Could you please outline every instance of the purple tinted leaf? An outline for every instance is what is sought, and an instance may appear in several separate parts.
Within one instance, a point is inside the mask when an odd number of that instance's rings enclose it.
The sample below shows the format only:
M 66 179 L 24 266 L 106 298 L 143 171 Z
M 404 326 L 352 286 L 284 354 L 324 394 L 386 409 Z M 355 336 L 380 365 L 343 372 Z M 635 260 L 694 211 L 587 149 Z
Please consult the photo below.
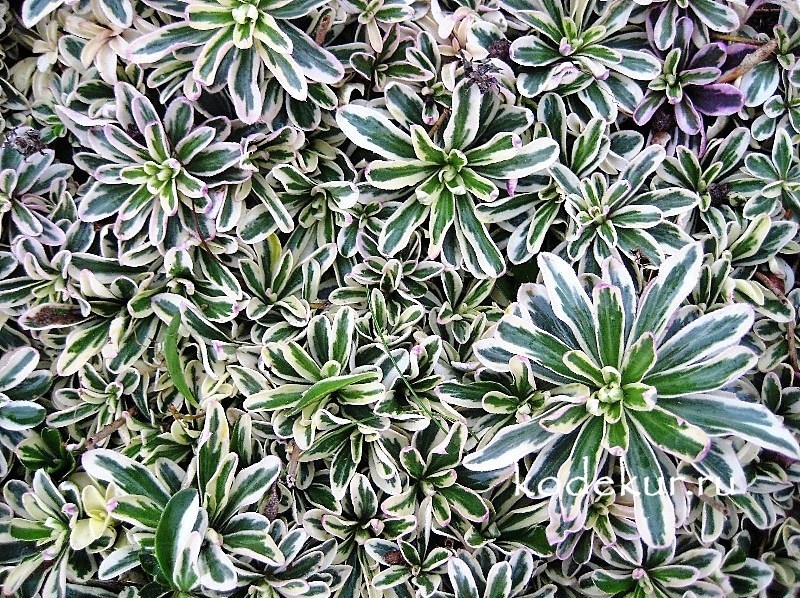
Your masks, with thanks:
M 658 109 L 662 106 L 665 100 L 663 93 L 658 92 L 648 91 L 633 113 L 633 118 L 637 125 L 643 125 L 650 121 L 650 120 Z
M 733 85 L 721 83 L 697 87 L 693 87 L 689 92 L 694 107 L 702 114 L 713 116 L 720 116 L 733 114 L 742 108 L 744 100 L 741 91 Z
M 693 105 L 689 98 L 684 98 L 684 100 L 674 106 L 676 119 L 678 125 L 680 129 L 689 134 L 696 134 L 702 126 L 702 118 Z
M 692 20 L 687 17 L 681 17 L 678 21 L 675 27 L 674 43 L 672 47 L 681 48 L 684 55 L 688 55 L 691 37 L 694 31 L 694 26 Z
M 726 45 L 726 59 L 724 64 L 720 67 L 723 73 L 740 65 L 745 56 L 754 51 L 754 45 L 743 43 L 732 43 Z
M 705 45 L 695 53 L 688 65 L 689 68 L 701 68 L 705 67 L 720 68 L 726 63 L 727 55 L 724 44 L 718 42 Z

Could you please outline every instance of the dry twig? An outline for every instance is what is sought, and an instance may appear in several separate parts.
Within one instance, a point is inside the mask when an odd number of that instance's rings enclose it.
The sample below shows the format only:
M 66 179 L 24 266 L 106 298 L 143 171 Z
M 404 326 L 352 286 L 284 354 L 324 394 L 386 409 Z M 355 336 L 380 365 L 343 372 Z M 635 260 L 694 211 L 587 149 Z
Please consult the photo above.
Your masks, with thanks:
M 438 119 L 433 124 L 428 132 L 429 136 L 432 137 L 435 133 L 442 125 L 449 116 L 451 111 L 449 108 L 445 108 L 442 112 Z
M 772 39 L 749 54 L 744 58 L 739 66 L 724 74 L 717 80 L 717 83 L 728 83 L 734 81 L 744 75 L 766 59 L 777 49 L 778 39 Z
M 332 23 L 332 18 L 330 12 L 321 18 L 315 34 L 315 42 L 320 46 L 324 45 L 325 38 L 329 30 Z
M 105 426 L 96 434 L 87 439 L 85 445 L 86 450 L 90 449 L 99 442 L 109 437 L 124 424 L 125 424 L 129 416 L 130 418 L 137 413 L 138 409 L 134 406 L 129 409 L 116 419 Z

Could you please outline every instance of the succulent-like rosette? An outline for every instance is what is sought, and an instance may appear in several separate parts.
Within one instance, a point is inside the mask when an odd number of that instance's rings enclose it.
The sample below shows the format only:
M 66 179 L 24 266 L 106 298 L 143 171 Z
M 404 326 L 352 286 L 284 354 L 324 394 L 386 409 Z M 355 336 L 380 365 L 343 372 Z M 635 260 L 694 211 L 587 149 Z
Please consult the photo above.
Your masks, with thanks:
M 587 10 L 586 3 L 575 0 L 562 3 L 552 0 L 506 0 L 505 4 L 515 10 L 515 14 L 530 30 L 530 34 L 517 39 L 511 44 L 510 59 L 523 68 L 516 85 L 521 96 L 535 99 L 548 92 L 555 92 L 563 96 L 573 96 L 595 116 L 611 121 L 616 120 L 620 107 L 629 112 L 641 98 L 641 91 L 638 81 L 648 81 L 658 73 L 660 63 L 651 53 L 639 49 L 644 43 L 636 44 L 634 40 L 644 41 L 644 37 L 626 28 L 635 4 L 631 2 L 608 2 L 603 6 Z
M 687 15 L 697 26 L 704 38 L 708 37 L 708 32 L 726 33 L 734 31 L 741 25 L 739 16 L 732 6 L 722 0 L 703 0 L 692 2 L 686 2 L 682 0 L 634 0 L 638 4 L 649 7 L 648 15 L 652 28 L 651 36 L 657 48 L 661 50 L 666 50 L 672 46 L 677 34 L 677 24 L 682 15 Z
M 7 134 L 5 143 L 0 149 L 0 236 L 8 234 L 10 240 L 24 236 L 35 238 L 44 245 L 57 246 L 65 241 L 64 231 L 56 225 L 51 216 L 53 205 L 51 194 L 57 196 L 74 170 L 73 166 L 56 162 L 53 150 L 30 148 L 30 151 L 19 151 L 28 145 L 20 145 L 26 139 L 18 139 L 18 136 L 30 136 L 32 129 L 17 132 L 13 131 Z
M 208 87 L 225 86 L 233 101 L 237 116 L 247 124 L 258 120 L 264 106 L 264 96 L 259 85 L 268 71 L 292 97 L 304 101 L 309 96 L 308 81 L 330 84 L 337 83 L 345 72 L 337 59 L 290 21 L 307 15 L 327 0 L 190 0 L 186 2 L 180 0 L 175 8 L 182 19 L 158 29 L 130 44 L 129 57 L 137 63 L 154 63 L 173 51 L 186 47 L 201 47 L 191 75 L 199 83 Z
M 696 51 L 692 46 L 692 35 L 694 28 L 691 21 L 685 17 L 678 20 L 675 46 L 664 57 L 661 75 L 652 79 L 644 96 L 633 113 L 634 122 L 641 125 L 649 122 L 659 109 L 673 113 L 679 129 L 690 136 L 703 131 L 703 116 L 721 116 L 734 114 L 745 104 L 742 92 L 736 87 L 727 83 L 717 83 L 727 58 L 725 46 L 719 43 L 708 44 Z
M 195 111 L 186 99 L 176 99 L 170 104 L 162 118 L 150 100 L 127 83 L 120 82 L 115 87 L 116 109 L 115 119 L 89 130 L 87 139 L 91 152 L 76 154 L 76 163 L 93 177 L 91 184 L 79 200 L 78 213 L 82 221 L 95 222 L 115 216 L 114 230 L 120 240 L 137 239 L 154 247 L 162 246 L 173 247 L 187 234 L 204 238 L 211 236 L 215 218 L 226 211 L 224 207 L 228 194 L 250 177 L 250 172 L 241 168 L 242 148 L 240 144 L 225 141 L 230 129 L 225 119 L 215 119 L 195 124 Z
M 465 459 L 466 467 L 480 471 L 500 470 L 533 451 L 543 449 L 549 463 L 537 458 L 523 485 L 532 496 L 542 492 L 542 477 L 554 471 L 562 483 L 552 498 L 565 522 L 584 520 L 590 485 L 599 477 L 609 454 L 621 457 L 630 478 L 637 480 L 639 492 L 633 496 L 637 525 L 646 545 L 668 547 L 675 539 L 675 510 L 666 485 L 669 469 L 662 460 L 665 455 L 685 461 L 727 483 L 742 466 L 713 448 L 712 437 L 733 436 L 794 458 L 800 457 L 800 449 L 795 438 L 766 407 L 741 400 L 724 389 L 756 364 L 754 352 L 738 343 L 753 325 L 753 311 L 745 305 L 727 306 L 707 314 L 679 307 L 698 280 L 702 255 L 697 244 L 690 244 L 663 263 L 658 274 L 639 297 L 629 272 L 614 258 L 604 261 L 602 279 L 595 282 L 590 292 L 565 261 L 549 253 L 538 257 L 544 284 L 522 286 L 517 302 L 498 324 L 494 336 L 478 343 L 475 350 L 485 366 L 507 372 L 513 356 L 528 358 L 534 375 L 555 385 L 540 412 L 528 421 L 502 429 L 483 449 Z M 568 453 L 546 449 L 564 434 L 570 438 Z
M 498 181 L 508 181 L 507 186 L 512 189 L 516 180 L 544 170 L 556 160 L 558 147 L 553 140 L 541 137 L 524 144 L 519 134 L 532 122 L 532 115 L 526 110 L 504 110 L 495 96 L 483 96 L 477 86 L 465 79 L 454 91 L 452 109 L 449 119 L 436 135 L 422 126 L 422 114 L 408 114 L 409 132 L 404 131 L 390 121 L 384 112 L 368 106 L 353 105 L 342 108 L 337 115 L 337 123 L 354 143 L 386 159 L 372 161 L 367 170 L 367 182 L 381 190 L 412 190 L 412 194 L 388 220 L 378 239 L 378 248 L 384 255 L 393 256 L 408 244 L 414 232 L 426 222 L 430 246 L 429 257 L 435 257 L 443 252 L 445 259 L 454 261 L 456 245 L 466 267 L 478 277 L 497 276 L 504 271 L 503 260 L 485 225 L 478 219 L 475 209 L 476 201 L 491 201 L 499 196 Z
M 38 351 L 31 347 L 19 347 L 11 350 L 0 358 L 0 479 L 4 479 L 9 474 L 9 465 L 13 463 L 14 449 L 31 436 L 30 431 L 40 424 L 46 415 L 46 409 L 37 400 L 50 389 L 53 377 L 47 369 L 36 369 L 40 359 Z
M 92 5 L 93 10 L 97 11 L 98 16 L 115 27 L 122 29 L 129 27 L 133 21 L 135 11 L 132 0 L 93 0 Z M 69 5 L 75 3 L 70 0 L 25 0 L 22 4 L 21 16 L 25 26 L 31 28 L 65 3 Z
M 599 172 L 581 180 L 567 168 L 561 165 L 554 166 L 552 170 L 553 177 L 566 196 L 565 210 L 570 217 L 566 241 L 567 254 L 572 261 L 587 257 L 599 264 L 609 255 L 622 256 L 635 260 L 638 254 L 645 255 L 653 264 L 660 264 L 666 254 L 671 253 L 692 240 L 678 225 L 669 219 L 684 214 L 697 204 L 697 196 L 688 190 L 670 186 L 655 190 L 643 188 L 647 180 L 666 157 L 661 146 L 653 145 L 639 153 L 613 182 Z
M 800 596 L 800 160 L 800 3 L 795 0 L 0 0 L 0 503 L 0 595 L 17 598 L 768 598 Z
M 769 154 L 754 152 L 747 155 L 739 179 L 749 197 L 743 209 L 745 215 L 751 218 L 760 214 L 772 214 L 781 209 L 800 210 L 800 166 L 790 134 L 784 129 L 779 129 L 773 141 L 773 145 Z
M 255 412 L 271 412 L 273 429 L 280 437 L 291 438 L 303 449 L 309 449 L 322 425 L 335 414 L 346 415 L 349 409 L 357 410 L 362 406 L 372 406 L 382 399 L 386 391 L 380 380 L 380 374 L 375 366 L 367 365 L 352 367 L 352 339 L 355 333 L 355 312 L 350 307 L 343 307 L 331 318 L 324 315 L 315 316 L 308 324 L 308 351 L 294 341 L 270 344 L 265 349 L 265 359 L 275 386 L 252 394 L 244 402 L 245 409 Z M 356 472 L 349 466 L 350 477 Z
M 87 581 L 96 569 L 97 553 L 109 549 L 116 537 L 116 530 L 105 517 L 91 531 L 88 523 L 94 511 L 107 509 L 105 501 L 96 501 L 97 495 L 86 487 L 82 490 L 73 482 L 66 480 L 57 485 L 43 469 L 39 469 L 29 484 L 19 480 L 8 480 L 3 489 L 3 495 L 10 517 L 1 524 L 0 547 L 4 555 L 3 565 L 10 561 L 14 565 L 4 579 L 3 590 L 7 595 L 29 595 L 38 593 L 59 598 L 67 596 L 65 580 L 71 563 L 77 561 L 85 563 L 86 567 L 70 571 L 70 577 L 77 582 Z M 100 514 L 95 512 L 96 520 L 101 519 Z
M 387 29 L 396 23 L 401 23 L 413 15 L 414 11 L 411 0 L 381 0 L 377 2 L 366 0 L 351 0 L 347 3 L 349 12 L 351 11 L 357 15 L 357 21 L 370 45 L 377 52 L 382 52 L 384 41 L 384 33 L 381 29 Z

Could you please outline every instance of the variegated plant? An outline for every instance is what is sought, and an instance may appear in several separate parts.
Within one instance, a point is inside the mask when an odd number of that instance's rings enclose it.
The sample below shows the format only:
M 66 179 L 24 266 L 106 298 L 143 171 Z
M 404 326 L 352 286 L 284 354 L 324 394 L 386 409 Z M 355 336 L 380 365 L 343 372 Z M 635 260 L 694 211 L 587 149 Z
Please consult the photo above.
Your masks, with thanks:
M 389 219 L 379 237 L 378 249 L 387 256 L 393 256 L 408 244 L 416 228 L 426 223 L 430 258 L 442 254 L 449 264 L 462 262 L 476 277 L 497 276 L 504 271 L 503 260 L 485 225 L 477 218 L 475 208 L 478 201 L 491 201 L 499 196 L 499 181 L 511 181 L 505 185 L 511 193 L 516 180 L 544 170 L 556 160 L 557 147 L 551 139 L 536 139 L 524 144 L 518 134 L 531 123 L 532 115 L 526 110 L 513 110 L 502 105 L 493 97 L 487 100 L 476 84 L 464 80 L 454 92 L 452 109 L 446 124 L 432 133 L 422 126 L 422 113 L 414 110 L 423 103 L 412 95 L 399 98 L 403 102 L 397 106 L 408 132 L 393 124 L 386 114 L 372 107 L 353 105 L 341 109 L 337 115 L 339 125 L 357 145 L 384 158 L 370 163 L 366 176 L 369 183 L 379 189 L 404 190 L 410 195 Z
M 541 409 L 527 421 L 501 430 L 485 447 L 465 460 L 465 466 L 483 472 L 507 467 L 534 450 L 544 450 L 549 462 L 538 459 L 527 473 L 524 488 L 532 495 L 544 493 L 545 472 L 556 472 L 560 480 L 578 482 L 570 487 L 563 485 L 553 496 L 553 506 L 567 522 L 587 516 L 582 504 L 590 500 L 590 491 L 612 455 L 622 458 L 629 477 L 639 482 L 633 498 L 637 522 L 644 541 L 651 546 L 667 547 L 674 542 L 675 509 L 668 491 L 654 491 L 668 479 L 669 465 L 662 463 L 659 454 L 686 461 L 726 482 L 733 478 L 725 474 L 731 466 L 708 456 L 712 437 L 732 435 L 796 458 L 800 455 L 798 443 L 768 409 L 740 400 L 724 388 L 756 364 L 756 356 L 737 342 L 752 327 L 753 313 L 744 306 L 729 306 L 704 315 L 681 305 L 699 277 L 701 253 L 696 245 L 690 245 L 663 263 L 658 274 L 639 296 L 629 273 L 621 263 L 611 258 L 603 263 L 603 277 L 591 284 L 591 298 L 585 285 L 562 259 L 544 253 L 539 259 L 545 284 L 523 287 L 513 308 L 498 324 L 495 338 L 479 343 L 477 354 L 486 365 L 500 371 L 509 369 L 508 360 L 517 355 L 530 359 L 533 374 L 555 385 Z M 570 435 L 572 450 L 555 454 L 546 449 L 564 435 Z
M 343 67 L 331 53 L 315 44 L 306 32 L 292 24 L 291 20 L 305 16 L 325 2 L 318 0 L 305 0 L 301 2 L 288 2 L 284 0 L 264 0 L 252 2 L 206 1 L 191 0 L 170 6 L 167 12 L 180 19 L 137 39 L 129 48 L 129 57 L 136 63 L 152 63 L 183 47 L 198 47 L 200 51 L 190 74 L 197 83 L 210 88 L 227 84 L 238 117 L 248 124 L 257 121 L 265 107 L 264 97 L 258 84 L 266 70 L 295 99 L 305 101 L 309 96 L 309 82 L 336 84 L 343 76 Z
M 800 4 L 787 0 L 0 0 L 0 520 L 0 593 L 11 598 L 782 598 L 800 594 L 800 284 L 800 65 Z
M 76 159 L 83 169 L 93 174 L 93 181 L 79 202 L 79 215 L 84 221 L 95 222 L 115 216 L 115 231 L 120 242 L 132 241 L 140 252 L 142 244 L 174 246 L 192 230 L 197 237 L 209 238 L 216 228 L 228 228 L 225 214 L 233 210 L 236 188 L 250 177 L 250 173 L 240 168 L 242 149 L 239 144 L 225 141 L 230 131 L 229 124 L 222 118 L 194 125 L 195 115 L 191 104 L 182 99 L 173 101 L 162 118 L 149 100 L 128 84 L 119 83 L 115 86 L 116 118 L 98 122 L 87 134 L 91 152 L 77 154 Z

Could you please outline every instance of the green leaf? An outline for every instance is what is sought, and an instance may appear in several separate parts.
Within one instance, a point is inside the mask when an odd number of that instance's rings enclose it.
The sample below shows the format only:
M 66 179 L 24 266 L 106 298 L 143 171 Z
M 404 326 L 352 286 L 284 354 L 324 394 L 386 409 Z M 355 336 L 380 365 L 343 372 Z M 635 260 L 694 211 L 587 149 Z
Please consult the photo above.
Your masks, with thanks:
M 343 445 L 331 458 L 330 476 L 331 484 L 331 490 L 337 498 L 343 497 L 346 493 L 351 480 L 359 464 L 357 460 L 353 457 L 349 441 Z
M 591 381 L 597 387 L 601 387 L 605 385 L 603 374 L 601 367 L 597 364 L 585 353 L 579 350 L 573 350 L 565 354 L 563 358 L 564 363 L 580 378 L 585 378 Z
M 580 173 L 591 168 L 596 165 L 598 156 L 603 146 L 602 141 L 605 136 L 606 128 L 606 122 L 602 119 L 598 118 L 591 120 L 583 131 L 578 137 L 572 149 L 571 160 L 571 170 L 576 173 Z
M 262 563 L 266 563 L 271 566 L 281 566 L 286 559 L 278 546 L 268 532 L 269 521 L 264 515 L 249 512 L 237 515 L 230 519 L 224 529 L 223 545 L 232 553 L 247 558 L 252 558 Z
M 221 174 L 237 166 L 242 157 L 242 147 L 238 143 L 226 142 L 214 142 L 198 152 L 185 166 L 187 171 L 194 176 L 201 179 Z
M 762 179 L 765 183 L 781 179 L 775 167 L 766 155 L 758 153 L 750 153 L 745 158 L 745 166 L 747 171 L 757 178 Z
M 779 176 L 780 180 L 787 180 L 792 163 L 794 159 L 794 152 L 792 140 L 789 134 L 785 128 L 779 128 L 777 133 L 771 154 L 772 162 L 776 169 Z
M 694 468 L 702 475 L 711 480 L 718 489 L 733 494 L 741 494 L 748 486 L 745 472 L 731 443 L 724 440 L 712 442 L 706 455 L 702 460 L 693 464 Z
M 593 306 L 582 285 L 573 270 L 564 260 L 553 254 L 544 253 L 539 256 L 538 261 L 553 311 L 558 318 L 566 324 L 573 333 L 584 351 L 589 355 L 599 360 L 597 333 L 594 326 L 596 318 Z
M 292 56 L 283 54 L 261 45 L 259 54 L 266 66 L 290 96 L 296 100 L 301 101 L 306 101 L 308 94 L 308 84 L 304 73 Z
M 664 161 L 666 154 L 664 148 L 657 144 L 649 146 L 635 157 L 620 175 L 620 179 L 627 181 L 629 184 L 628 195 L 632 195 L 643 185 L 645 181 L 658 167 Z
M 650 547 L 665 547 L 671 545 L 674 540 L 676 527 L 674 507 L 668 493 L 669 487 L 660 465 L 652 449 L 646 441 L 636 434 L 630 434 L 628 450 L 624 457 L 625 466 L 632 485 L 634 512 L 637 527 L 645 544 Z
M 228 86 L 236 115 L 246 124 L 255 123 L 261 116 L 263 105 L 263 95 L 259 87 L 259 75 L 261 68 L 261 63 L 254 48 L 249 50 L 236 52 L 236 57 L 228 72 Z
M 751 329 L 754 317 L 752 309 L 745 305 L 731 305 L 701 316 L 688 324 L 658 348 L 658 360 L 650 373 L 655 374 L 697 362 L 712 356 L 737 343 Z
M 430 208 L 419 201 L 415 196 L 411 196 L 391 215 L 380 232 L 378 240 L 378 247 L 380 252 L 385 255 L 391 256 L 406 247 L 415 231 L 425 220 L 429 212 Z
M 695 462 L 703 459 L 709 449 L 711 441 L 707 434 L 700 428 L 675 416 L 657 405 L 652 410 L 638 411 L 627 411 L 628 414 L 644 437 L 648 439 L 652 445 L 681 459 L 690 462 Z
M 488 232 L 485 224 L 478 219 L 473 202 L 466 195 L 460 195 L 455 197 L 455 203 L 459 226 L 457 231 L 463 235 L 463 241 L 460 245 L 466 266 L 472 274 L 479 278 L 498 278 L 505 270 L 505 264 L 501 254 Z
M 484 522 L 489 516 L 489 510 L 481 497 L 474 491 L 457 484 L 438 489 L 439 493 L 446 498 L 452 509 L 467 520 L 477 522 Z
M 764 60 L 756 65 L 742 76 L 739 86 L 741 91 L 744 96 L 745 106 L 750 107 L 762 106 L 775 92 L 780 82 L 781 69 L 777 60 Z
M 382 113 L 375 109 L 360 105 L 353 104 L 343 107 L 337 112 L 336 119 L 340 128 L 347 138 L 360 147 L 374 152 L 390 160 L 416 159 L 416 155 L 409 135 L 397 127 Z
M 115 578 L 140 565 L 139 547 L 133 545 L 129 545 L 124 548 L 115 550 L 103 559 L 98 569 L 98 580 L 105 581 Z
M 178 349 L 178 333 L 181 322 L 181 313 L 176 313 L 167 329 L 164 341 L 164 353 L 168 371 L 176 389 L 190 404 L 196 407 L 199 406 L 187 381 L 185 376 Z
M 125 495 L 117 498 L 117 504 L 113 511 L 113 517 L 118 520 L 125 522 L 131 525 L 154 530 L 157 528 L 163 510 L 164 504 L 160 504 L 154 500 L 144 495 Z
M 392 588 L 402 583 L 411 577 L 411 572 L 406 566 L 392 565 L 386 569 L 382 570 L 373 577 L 372 582 L 373 588 L 380 591 Z
M 106 184 L 95 181 L 80 201 L 78 208 L 78 215 L 87 222 L 99 221 L 117 213 L 121 207 L 133 197 L 152 196 L 143 186 L 139 187 L 128 185 L 116 185 Z
M 640 299 L 638 312 L 634 321 L 629 343 L 636 342 L 644 333 L 650 333 L 656 338 L 660 337 L 666 327 L 670 317 L 677 309 L 696 283 L 700 274 L 702 254 L 699 244 L 690 244 L 663 262 L 655 280 L 649 284 Z
M 317 382 L 309 388 L 302 394 L 298 403 L 288 411 L 287 415 L 290 416 L 298 413 L 307 406 L 318 402 L 336 392 L 344 389 L 350 386 L 369 381 L 374 381 L 377 377 L 374 372 L 365 372 L 365 373 L 336 376 Z
M 694 13 L 702 23 L 708 26 L 711 30 L 724 33 L 735 31 L 740 25 L 739 17 L 733 9 L 726 5 L 719 3 L 714 0 L 693 0 L 692 9 Z
M 105 17 L 115 26 L 120 29 L 126 29 L 131 26 L 133 19 L 133 7 L 130 1 L 124 0 L 99 0 L 99 7 Z
M 502 132 L 497 134 L 488 141 L 481 145 L 464 152 L 468 163 L 473 168 L 484 164 L 488 164 L 495 160 L 504 159 L 513 156 L 519 145 L 519 138 L 515 134 L 507 132 Z
M 562 515 L 565 521 L 572 521 L 579 517 L 584 510 L 587 503 L 590 489 L 595 480 L 603 454 L 601 443 L 603 438 L 604 422 L 602 417 L 591 417 L 582 427 L 573 447 L 569 458 L 562 466 L 558 473 L 558 479 L 564 483 L 559 498 Z
M 413 478 L 420 479 L 424 476 L 427 468 L 425 462 L 417 449 L 409 445 L 401 450 L 399 455 L 400 463 Z M 432 472 L 438 472 L 438 468 L 436 469 L 432 469 Z
M 82 458 L 82 466 L 87 473 L 97 480 L 115 484 L 126 493 L 150 498 L 162 506 L 166 504 L 170 497 L 149 470 L 129 457 L 115 451 L 106 449 L 95 449 L 85 453 Z
M 200 437 L 197 462 L 198 472 L 198 487 L 203 491 L 219 469 L 222 459 L 229 453 L 230 443 L 230 436 L 228 422 L 223 407 L 216 401 L 208 401 L 205 408 L 206 414 L 202 433 Z
M 221 546 L 213 543 L 209 543 L 201 550 L 199 560 L 197 564 L 197 571 L 200 575 L 200 583 L 206 588 L 220 592 L 228 592 L 236 588 L 238 577 L 235 567 L 231 559 L 226 553 Z
M 344 69 L 341 63 L 334 54 L 315 42 L 312 38 L 286 20 L 281 20 L 280 25 L 282 32 L 291 39 L 293 48 L 292 57 L 307 78 L 315 82 L 332 85 L 338 83 L 344 75 Z M 302 13 L 302 17 L 312 10 L 314 5 L 318 6 L 324 3 L 320 0 L 301 2 L 294 1 L 276 9 L 269 9 L 270 14 L 276 19 L 281 18 L 279 14 Z
M 542 171 L 554 164 L 558 157 L 560 147 L 550 138 L 540 138 L 518 147 L 483 158 L 478 165 L 470 161 L 470 167 L 478 173 L 485 177 L 499 179 L 519 179 Z
M 553 434 L 542 428 L 536 420 L 505 427 L 499 432 L 483 447 L 466 457 L 463 462 L 465 468 L 475 471 L 492 471 L 502 469 L 514 464 L 529 454 L 541 448 L 549 442 Z
M 432 141 L 423 127 L 419 125 L 411 125 L 410 129 L 414 150 L 418 159 L 427 163 L 443 165 L 446 162 L 447 156 L 446 152 L 440 148 Z
M 736 379 L 756 364 L 757 358 L 749 349 L 742 347 L 733 347 L 722 352 L 715 357 L 702 362 L 689 365 L 682 365 L 672 369 L 656 373 L 650 372 L 641 380 L 646 384 L 653 386 L 657 389 L 659 397 L 676 397 L 689 394 L 711 391 L 721 388 Z
M 509 598 L 512 594 L 512 565 L 508 562 L 504 561 L 493 565 L 490 569 L 486 579 L 486 589 L 484 593 L 484 598 Z M 515 572 L 520 572 L 518 566 Z
M 20 347 L 6 353 L 0 360 L 0 391 L 5 391 L 13 388 L 21 384 L 29 374 L 33 372 L 39 361 L 39 355 L 37 351 L 31 347 Z
M 622 381 L 626 384 L 638 382 L 648 373 L 656 362 L 655 342 L 653 335 L 649 333 L 644 333 L 633 345 L 628 348 L 623 361 L 622 372 Z
M 620 289 L 613 286 L 599 285 L 593 289 L 593 303 L 595 307 L 596 318 L 594 326 L 596 333 L 596 339 L 602 365 L 620 369 L 625 341 L 625 332 L 626 318 Z
M 378 498 L 368 478 L 362 474 L 357 473 L 352 478 L 349 485 L 349 493 L 355 516 L 360 520 L 364 520 L 375 516 L 378 509 Z
M 712 436 L 723 436 L 732 435 L 746 440 L 756 445 L 785 455 L 795 459 L 800 459 L 800 448 L 797 441 L 779 418 L 762 405 L 738 400 L 732 393 L 716 392 L 692 396 L 683 396 L 679 398 L 659 399 L 659 405 L 676 416 L 701 428 Z
M 244 402 L 244 408 L 249 411 L 266 411 L 287 408 L 297 404 L 304 392 L 308 389 L 308 385 L 284 384 L 277 388 L 260 391 L 253 394 L 246 398 Z
M 176 589 L 188 592 L 193 588 L 199 577 L 196 568 L 201 538 L 194 539 L 193 534 L 197 538 L 196 523 L 200 514 L 199 498 L 195 488 L 186 488 L 174 495 L 166 505 L 155 534 L 154 543 L 154 550 L 160 569 Z
M 0 429 L 16 431 L 31 429 L 41 423 L 44 419 L 46 415 L 46 409 L 36 403 L 29 401 L 12 401 L 7 403 L 0 405 Z
M 455 598 L 479 598 L 478 590 L 470 567 L 463 561 L 457 558 L 449 559 L 448 566 L 448 572 L 454 592 Z
M 481 359 L 484 348 L 501 349 L 507 352 L 510 356 L 519 355 L 529 358 L 537 365 L 541 366 L 536 373 L 541 377 L 549 380 L 556 384 L 575 382 L 592 384 L 592 380 L 581 375 L 564 363 L 563 356 L 574 348 L 566 344 L 554 335 L 538 328 L 524 319 L 507 313 L 497 326 L 497 336 L 493 339 L 489 339 L 476 343 L 475 348 L 477 355 Z
M 478 134 L 480 126 L 481 93 L 477 85 L 473 84 L 469 79 L 464 79 L 456 88 L 453 93 L 452 112 L 443 133 L 444 150 L 456 149 L 462 150 L 467 148 L 474 140 Z
M 59 376 L 70 376 L 76 373 L 93 357 L 99 352 L 108 340 L 109 331 L 111 326 L 111 320 L 103 320 L 88 327 L 75 330 L 68 335 L 66 341 L 66 346 L 60 355 L 56 363 L 56 370 Z
M 240 471 L 236 476 L 225 501 L 219 510 L 218 520 L 224 520 L 232 516 L 241 509 L 257 502 L 266 495 L 277 479 L 281 469 L 280 460 L 274 456 L 267 456 L 260 461 Z
M 514 62 L 524 66 L 539 67 L 551 64 L 562 59 L 561 55 L 546 44 L 544 40 L 534 36 L 526 36 L 515 40 L 510 49 L 510 55 Z
M 36 24 L 63 4 L 63 0 L 25 0 L 22 5 L 22 20 L 25 27 L 32 30 Z
M 366 171 L 366 177 L 369 182 L 378 189 L 395 190 L 416 186 L 438 171 L 439 167 L 424 161 L 415 159 L 413 160 L 403 160 L 385 161 L 377 160 L 370 163 Z
M 204 41 L 205 33 L 194 28 L 186 22 L 180 21 L 159 28 L 134 40 L 128 47 L 127 55 L 135 64 L 153 63 L 163 58 L 172 51 L 188 46 L 196 45 Z

